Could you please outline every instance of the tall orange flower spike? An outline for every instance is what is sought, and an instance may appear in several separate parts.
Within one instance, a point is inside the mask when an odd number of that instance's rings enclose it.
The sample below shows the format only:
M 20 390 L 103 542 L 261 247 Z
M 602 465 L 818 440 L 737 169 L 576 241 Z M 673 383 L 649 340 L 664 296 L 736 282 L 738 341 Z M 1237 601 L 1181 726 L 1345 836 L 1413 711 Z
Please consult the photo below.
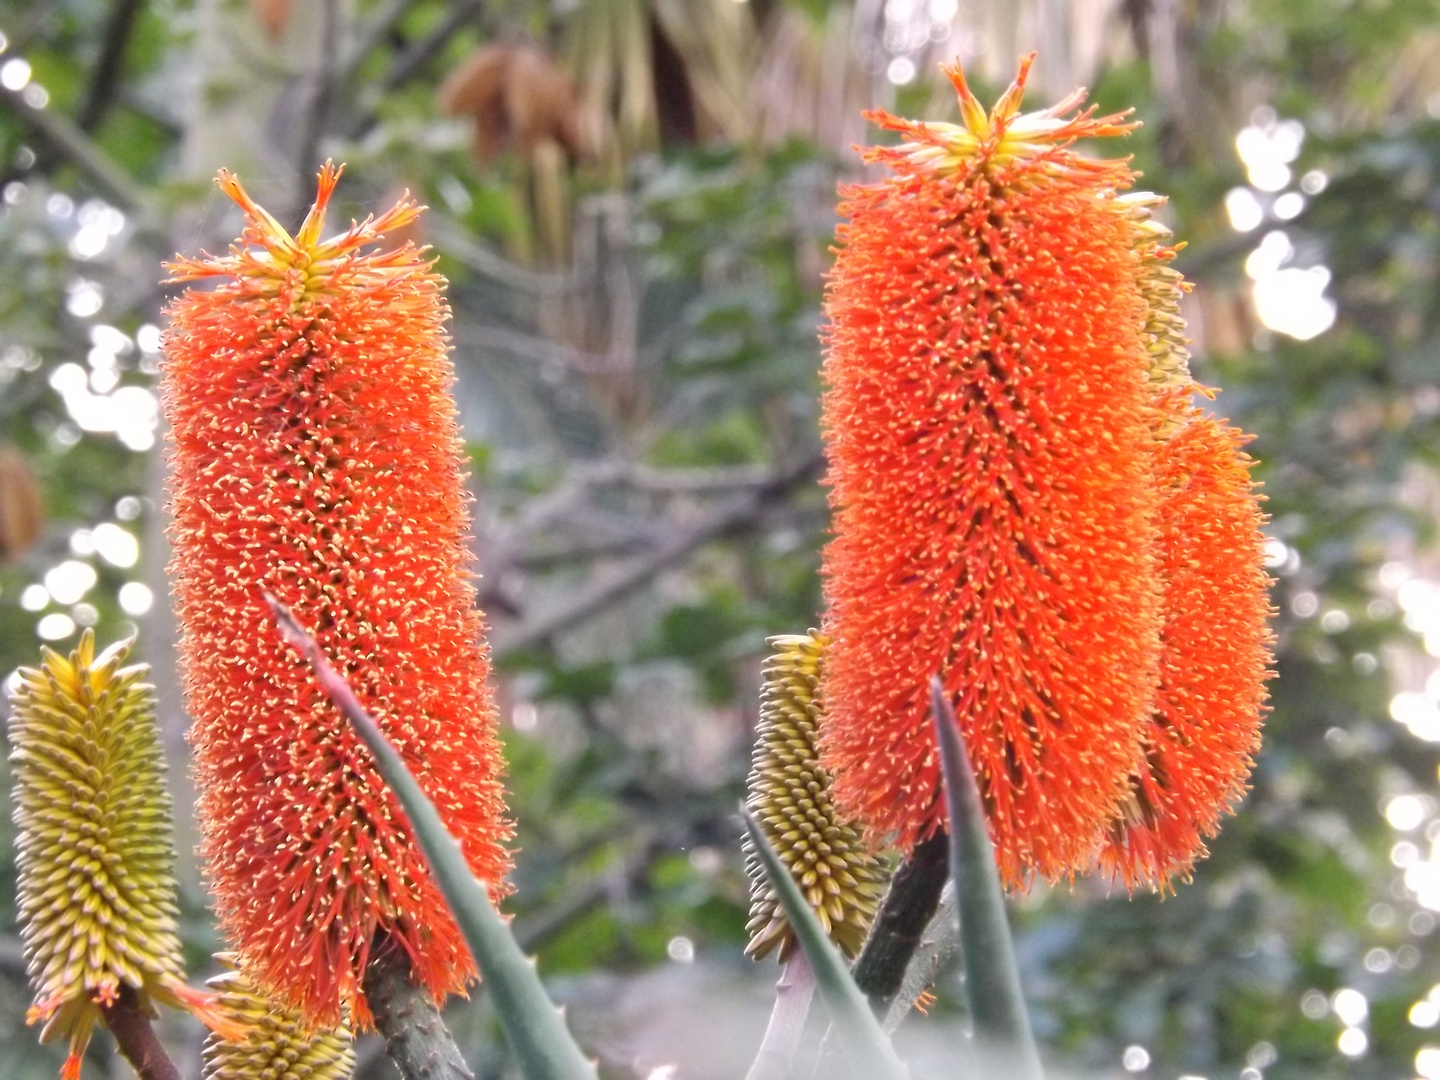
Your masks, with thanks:
M 341 171 L 328 165 L 320 172 L 317 200 L 294 238 L 250 198 L 232 175 L 221 171 L 219 184 L 246 212 L 245 232 L 226 256 L 176 259 L 172 280 L 220 279 L 211 291 L 188 290 L 170 307 L 163 394 L 172 435 L 173 574 L 196 756 L 203 849 L 222 927 L 252 979 L 314 1023 L 334 1026 L 349 1003 L 358 1022 L 368 1021 L 361 980 L 377 934 L 406 951 L 417 980 L 437 998 L 462 990 L 476 971 L 400 808 L 357 739 L 299 657 L 278 636 L 261 594 L 268 590 L 304 620 L 410 766 L 466 852 L 473 872 L 497 889 L 508 866 L 496 718 L 466 545 L 468 511 L 444 326 L 443 281 L 414 246 L 366 250 L 420 212 L 409 200 L 330 239 L 321 239 L 325 211 Z
M 828 723 L 823 742 L 840 804 L 907 849 L 943 825 L 938 761 L 928 729 L 927 677 L 940 673 L 975 762 L 1003 877 L 1012 888 L 1089 869 L 1141 780 L 1165 652 L 1167 537 L 1185 528 L 1163 519 L 1176 508 L 1158 481 L 1167 419 L 1161 400 L 1173 385 L 1192 390 L 1178 329 L 1178 282 L 1149 224 L 1146 199 L 1124 195 L 1135 177 L 1125 161 L 1083 159 L 1070 146 L 1076 139 L 1124 134 L 1133 127 L 1122 115 L 1098 117 L 1079 91 L 1041 113 L 1018 112 L 1032 58 L 1025 58 L 1015 81 L 988 114 L 970 91 L 958 66 L 945 69 L 958 91 L 963 124 L 918 124 L 875 111 L 868 118 L 903 135 L 900 146 L 867 149 L 866 160 L 890 167 L 887 179 L 843 189 L 841 247 L 829 285 L 823 417 L 836 536 L 825 552 Z M 1264 663 L 1264 625 L 1245 642 L 1216 639 L 1217 663 L 1238 663 L 1256 687 L 1226 799 L 1242 784 L 1258 720 L 1254 648 Z M 1146 881 L 1194 859 L 1155 852 Z M 1256 558 L 1255 516 L 1239 557 Z M 1244 466 L 1233 494 L 1253 502 Z

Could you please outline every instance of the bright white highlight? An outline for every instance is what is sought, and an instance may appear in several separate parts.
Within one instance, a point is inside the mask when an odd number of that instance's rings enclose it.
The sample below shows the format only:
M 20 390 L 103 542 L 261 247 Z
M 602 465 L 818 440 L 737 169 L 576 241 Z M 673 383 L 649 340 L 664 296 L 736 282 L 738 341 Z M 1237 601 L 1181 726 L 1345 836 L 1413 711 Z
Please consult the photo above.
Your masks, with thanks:
M 97 552 L 104 560 L 117 567 L 128 568 L 135 565 L 139 557 L 139 545 L 135 536 L 128 531 L 113 523 L 106 522 L 96 527 L 92 534 L 93 543 Z
M 1325 266 L 1316 266 L 1306 269 L 1286 268 L 1258 278 L 1253 288 L 1254 302 L 1261 321 L 1271 329 L 1302 341 L 1310 340 L 1327 330 L 1335 321 L 1337 305 L 1322 294 L 1331 279 L 1330 271 Z
M 93 567 L 86 563 L 75 560 L 66 560 L 47 572 L 44 578 L 44 585 L 50 596 L 57 604 L 67 605 L 77 603 L 96 583 L 99 577 Z
M 1346 1026 L 1355 1027 L 1363 1023 L 1368 1018 L 1368 1003 L 1366 997 L 1356 989 L 1346 987 L 1338 990 L 1331 996 L 1331 1009 Z
M 140 616 L 149 612 L 153 605 L 154 598 L 152 590 L 144 584 L 139 582 L 128 582 L 119 589 L 118 600 L 122 609 L 128 614 L 134 616 Z
M 1246 258 L 1245 269 L 1248 276 L 1257 281 L 1268 276 L 1275 274 L 1293 254 L 1294 250 L 1287 234 L 1277 229 L 1266 233 L 1259 246 Z
M 53 613 L 43 617 L 37 625 L 36 630 L 38 636 L 42 639 L 48 641 L 55 641 L 68 637 L 76 631 L 76 625 L 74 621 L 69 615 L 61 613 Z
M 1348 1027 L 1343 1030 L 1337 1040 L 1337 1046 L 1341 1053 L 1347 1057 L 1356 1058 L 1364 1055 L 1368 1048 L 1368 1037 L 1363 1030 L 1353 1027 Z
M 116 236 L 124 229 L 126 221 L 124 213 L 100 200 L 92 199 L 83 204 L 77 217 L 80 228 L 69 244 L 71 254 L 81 260 L 88 260 L 99 256 Z
M 1260 225 L 1264 217 L 1263 208 L 1252 190 L 1247 187 L 1237 187 L 1229 191 L 1225 197 L 1225 206 L 1233 228 L 1239 232 L 1249 232 Z
M 1151 1056 L 1143 1046 L 1137 1045 L 1131 1045 L 1123 1051 L 1122 1061 L 1123 1067 L 1129 1072 L 1142 1072 L 1150 1066 Z
M 77 363 L 61 364 L 51 376 L 50 385 L 63 397 L 69 415 L 81 429 L 94 432 L 114 432 L 122 444 L 135 451 L 149 450 L 154 444 L 159 418 L 158 402 L 153 393 L 146 388 L 132 385 L 120 386 L 110 393 L 94 393 L 90 374 Z
M 1418 795 L 1407 794 L 1392 798 L 1385 805 L 1384 814 L 1391 827 L 1402 832 L 1413 830 L 1423 823 L 1428 815 L 1427 801 Z
M 1440 865 L 1433 861 L 1420 861 L 1416 860 L 1405 868 L 1404 881 L 1406 888 L 1414 894 L 1418 904 L 1430 911 L 1440 911 Z
M 914 79 L 916 72 L 915 64 L 909 57 L 902 56 L 892 59 L 887 68 L 887 78 L 892 84 L 899 85 L 907 84 Z
M 1273 215 L 1280 220 L 1290 220 L 1297 216 L 1305 209 L 1305 197 L 1298 192 L 1290 191 L 1278 196 L 1271 208 Z
M 77 318 L 90 318 L 99 312 L 104 302 L 103 292 L 96 283 L 83 279 L 77 279 L 68 287 L 66 309 Z
M 1273 192 L 1282 190 L 1290 183 L 1291 173 L 1288 164 L 1298 156 L 1304 135 L 1304 126 L 1297 120 L 1285 120 L 1262 127 L 1251 125 L 1241 130 L 1236 137 L 1236 151 L 1247 168 L 1247 178 L 1252 186 L 1262 191 Z
M 1324 189 L 1327 177 L 1318 170 L 1308 171 L 1300 181 L 1301 191 L 1287 191 L 1293 177 L 1289 164 L 1298 158 L 1306 130 L 1298 120 L 1277 120 L 1271 108 L 1256 109 L 1254 121 L 1236 134 L 1236 152 L 1246 167 L 1249 186 L 1233 188 L 1225 197 L 1225 206 L 1234 230 L 1247 233 L 1259 227 L 1268 216 L 1261 193 L 1278 193 L 1269 208 L 1269 217 L 1281 222 L 1295 219 L 1306 207 L 1306 195 L 1313 195 Z M 1331 327 L 1336 319 L 1336 304 L 1322 294 L 1332 278 L 1325 266 L 1302 268 L 1287 265 L 1296 253 L 1289 237 L 1281 230 L 1271 230 L 1246 260 L 1245 271 L 1253 281 L 1252 296 L 1258 317 L 1266 328 L 1302 341 L 1312 339 Z
M 30 80 L 32 72 L 31 65 L 22 58 L 17 57 L 11 59 L 0 66 L 0 86 L 13 92 L 22 90 Z
M 1427 742 L 1440 742 L 1440 708 L 1435 699 L 1426 694 L 1409 691 L 1401 691 L 1392 697 L 1389 708 L 1390 716 L 1408 729 L 1413 736 Z

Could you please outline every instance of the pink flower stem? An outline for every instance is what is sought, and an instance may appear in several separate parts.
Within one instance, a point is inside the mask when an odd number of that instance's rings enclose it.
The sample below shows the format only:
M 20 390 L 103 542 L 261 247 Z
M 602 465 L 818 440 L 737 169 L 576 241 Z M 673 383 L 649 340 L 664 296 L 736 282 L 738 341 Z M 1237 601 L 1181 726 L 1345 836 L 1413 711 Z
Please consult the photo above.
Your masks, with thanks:
M 815 978 L 803 951 L 797 947 L 782 967 L 781 976 L 776 985 L 776 996 L 769 1023 L 759 1050 L 745 1080 L 786 1080 L 791 1074 L 791 1066 L 802 1036 L 815 986 Z

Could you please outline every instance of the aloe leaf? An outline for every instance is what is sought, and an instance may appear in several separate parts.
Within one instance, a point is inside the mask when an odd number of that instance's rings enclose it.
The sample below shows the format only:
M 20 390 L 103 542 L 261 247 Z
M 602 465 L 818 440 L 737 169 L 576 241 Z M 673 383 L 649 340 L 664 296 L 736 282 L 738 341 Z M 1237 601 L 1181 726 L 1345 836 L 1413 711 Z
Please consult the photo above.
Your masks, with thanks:
M 530 959 L 525 956 L 491 902 L 486 886 L 472 875 L 459 846 L 446 829 L 436 809 L 343 678 L 333 668 L 311 635 L 300 627 L 288 610 L 267 592 L 265 599 L 273 610 L 284 638 L 309 660 L 320 683 L 357 732 L 375 758 L 377 769 L 399 799 L 420 845 L 477 962 L 503 1028 L 526 1080 L 597 1080 L 597 1070 L 580 1049 L 564 1024 L 560 1009 L 550 1000 Z
M 741 808 L 750 840 L 792 926 L 814 974 L 816 984 L 830 1012 L 832 1028 L 856 1074 L 870 1080 L 908 1080 L 909 1075 L 856 984 L 839 952 L 832 944 L 789 871 L 765 838 L 753 815 Z
M 945 780 L 947 806 L 950 817 L 950 851 L 960 929 L 960 947 L 965 969 L 965 987 L 981 1076 L 1004 1076 L 1011 1080 L 1044 1080 L 1024 1001 L 999 878 L 978 785 L 950 703 L 939 678 L 931 678 L 932 706 Z

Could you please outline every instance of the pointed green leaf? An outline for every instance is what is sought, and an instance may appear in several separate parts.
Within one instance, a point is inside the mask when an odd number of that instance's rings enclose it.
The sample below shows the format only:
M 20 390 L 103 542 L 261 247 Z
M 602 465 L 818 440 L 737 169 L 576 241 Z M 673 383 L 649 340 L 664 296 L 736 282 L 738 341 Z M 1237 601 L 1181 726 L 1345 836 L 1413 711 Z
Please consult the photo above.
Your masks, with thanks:
M 981 1076 L 1004 1076 L 1011 1080 L 1044 1080 L 1022 992 L 998 873 L 979 789 L 950 703 L 939 678 L 931 678 L 932 706 L 942 761 L 950 823 L 950 850 L 960 928 L 960 946 L 965 968 L 965 985 Z
M 597 1071 L 573 1040 L 558 1009 L 549 998 L 529 958 L 524 955 L 491 901 L 485 886 L 472 875 L 459 846 L 446 829 L 433 804 L 416 783 L 405 764 L 313 639 L 268 592 L 265 597 L 275 614 L 284 638 L 310 661 L 318 681 L 354 727 L 375 758 L 378 771 L 395 792 L 413 828 L 416 837 L 474 955 L 507 1038 L 527 1080 L 597 1080 Z
M 876 1080 L 906 1080 L 909 1074 L 872 1012 L 866 999 L 854 982 L 839 952 L 832 944 L 789 871 L 767 841 L 753 816 L 741 808 L 750 840 L 792 926 L 814 974 L 817 986 L 830 1012 L 832 1027 L 857 1075 Z

